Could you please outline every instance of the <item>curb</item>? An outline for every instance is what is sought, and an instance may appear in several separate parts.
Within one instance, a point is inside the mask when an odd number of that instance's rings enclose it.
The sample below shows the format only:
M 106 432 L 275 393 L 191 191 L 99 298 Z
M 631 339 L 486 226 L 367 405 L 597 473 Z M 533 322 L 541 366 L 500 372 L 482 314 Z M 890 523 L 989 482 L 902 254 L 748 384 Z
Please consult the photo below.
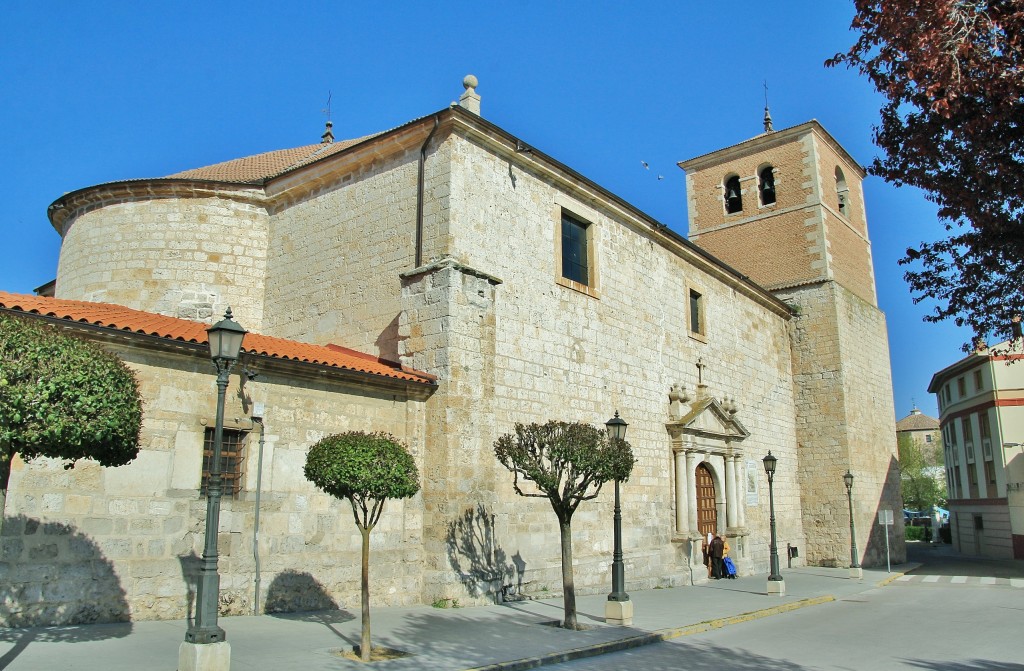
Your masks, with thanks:
M 876 583 L 876 587 L 882 587 L 886 586 L 910 572 L 923 565 L 919 563 L 912 563 L 904 570 L 900 572 L 894 573 L 886 578 Z
M 656 634 L 660 640 L 664 640 L 701 633 L 731 625 L 738 624 L 790 611 L 809 606 L 835 601 L 835 597 L 831 595 L 824 595 L 777 606 L 728 617 L 711 620 L 680 628 L 667 629 L 659 630 Z
M 728 617 L 714 619 L 683 627 L 659 630 L 655 632 L 544 655 L 475 667 L 465 671 L 525 671 L 543 666 L 596 656 L 635 648 L 676 638 L 700 633 L 810 606 L 835 601 L 835 596 L 825 595 Z

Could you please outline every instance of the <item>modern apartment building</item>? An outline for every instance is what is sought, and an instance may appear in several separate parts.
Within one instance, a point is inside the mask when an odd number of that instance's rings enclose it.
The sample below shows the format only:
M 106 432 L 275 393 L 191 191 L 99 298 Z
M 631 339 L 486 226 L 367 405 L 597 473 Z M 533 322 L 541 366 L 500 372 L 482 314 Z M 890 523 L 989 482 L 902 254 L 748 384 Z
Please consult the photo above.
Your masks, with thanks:
M 1024 495 L 1021 491 L 1024 475 L 1024 356 L 1018 342 L 1000 344 L 993 348 L 976 351 L 936 373 L 931 380 L 928 391 L 937 395 L 948 485 L 950 519 L 953 544 L 961 553 L 994 557 L 1024 559 Z

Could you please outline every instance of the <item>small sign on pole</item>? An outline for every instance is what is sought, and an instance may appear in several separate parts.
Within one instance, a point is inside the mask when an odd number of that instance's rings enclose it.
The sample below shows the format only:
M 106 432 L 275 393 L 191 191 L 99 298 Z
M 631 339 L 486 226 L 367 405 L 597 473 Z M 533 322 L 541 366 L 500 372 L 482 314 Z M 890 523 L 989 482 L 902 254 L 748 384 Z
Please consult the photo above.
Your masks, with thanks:
M 894 523 L 893 511 L 890 509 L 883 509 L 879 511 L 878 520 L 879 518 L 879 524 L 885 527 L 886 552 L 887 562 L 887 572 L 891 572 L 889 537 L 889 529 Z

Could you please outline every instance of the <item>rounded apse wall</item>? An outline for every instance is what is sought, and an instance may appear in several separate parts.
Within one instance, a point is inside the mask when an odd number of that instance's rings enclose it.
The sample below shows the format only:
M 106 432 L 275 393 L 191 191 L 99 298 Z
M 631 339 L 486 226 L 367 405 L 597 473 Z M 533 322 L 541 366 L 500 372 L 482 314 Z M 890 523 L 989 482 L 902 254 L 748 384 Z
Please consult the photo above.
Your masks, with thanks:
M 249 202 L 217 197 L 175 197 L 159 198 L 131 198 L 80 209 L 63 222 L 63 239 L 58 267 L 56 297 L 116 304 L 131 308 L 198 321 L 216 321 L 230 305 L 237 320 L 248 329 L 259 329 L 262 323 L 268 229 L 268 215 L 263 207 Z

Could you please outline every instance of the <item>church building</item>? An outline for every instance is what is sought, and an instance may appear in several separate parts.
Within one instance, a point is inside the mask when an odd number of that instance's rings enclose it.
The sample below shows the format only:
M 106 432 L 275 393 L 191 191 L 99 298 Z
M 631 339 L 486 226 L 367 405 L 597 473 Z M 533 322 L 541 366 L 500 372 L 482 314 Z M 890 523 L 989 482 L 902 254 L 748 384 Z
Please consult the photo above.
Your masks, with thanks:
M 222 503 L 219 537 L 222 614 L 359 606 L 360 539 L 346 504 L 321 493 L 301 474 L 307 449 L 322 436 L 344 430 L 388 431 L 408 445 L 421 471 L 420 495 L 388 503 L 374 538 L 370 567 L 374 605 L 425 603 L 455 598 L 467 604 L 558 592 L 561 586 L 558 522 L 546 501 L 515 495 L 511 475 L 494 457 L 493 443 L 518 422 L 581 421 L 601 426 L 618 411 L 638 462 L 621 489 L 626 591 L 703 582 L 700 541 L 709 531 L 726 537 L 741 575 L 769 573 L 769 486 L 762 459 L 776 456 L 773 496 L 782 565 L 851 566 L 850 523 L 844 473 L 851 473 L 858 562 L 868 567 L 885 561 L 885 528 L 876 524 L 879 511 L 901 509 L 886 321 L 877 304 L 860 166 L 816 120 L 775 132 L 767 115 L 764 134 L 678 164 L 685 171 L 690 234 L 686 239 L 586 177 L 486 119 L 471 75 L 459 103 L 372 136 L 337 142 L 329 125 L 320 142 L 172 174 L 85 187 L 57 198 L 47 214 L 63 241 L 52 297 L 0 293 L 0 312 L 44 320 L 102 343 L 137 371 L 146 405 L 140 455 L 128 466 L 104 469 L 84 461 L 70 471 L 43 460 L 13 465 L 0 558 L 0 624 L 19 625 L 184 617 L 192 606 L 195 562 L 203 547 L 204 471 L 216 401 L 213 366 L 205 352 L 205 328 L 230 309 L 248 333 L 228 390 L 226 444 L 231 491 Z M 612 544 L 611 486 L 573 517 L 575 581 L 581 593 L 608 592 Z M 893 562 L 903 558 L 901 517 L 890 538 Z

